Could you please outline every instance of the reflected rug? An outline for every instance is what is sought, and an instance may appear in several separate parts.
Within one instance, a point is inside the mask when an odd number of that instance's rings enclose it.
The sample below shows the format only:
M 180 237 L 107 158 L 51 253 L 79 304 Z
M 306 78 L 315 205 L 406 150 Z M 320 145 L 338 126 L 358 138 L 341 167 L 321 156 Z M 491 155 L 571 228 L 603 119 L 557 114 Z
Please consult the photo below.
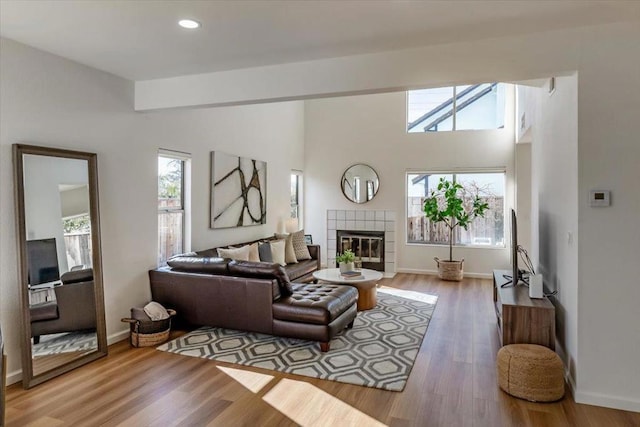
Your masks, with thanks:
M 378 290 L 378 305 L 373 309 L 358 313 L 352 329 L 346 330 L 331 341 L 330 352 L 321 353 L 317 342 L 218 328 L 202 327 L 156 348 L 159 350 L 184 355 L 278 371 L 293 374 L 395 391 L 403 390 L 425 335 L 437 301 L 437 296 L 383 287 Z
M 84 332 L 83 331 L 66 333 L 45 335 L 41 336 L 40 344 L 33 344 L 32 349 L 32 355 L 33 357 L 80 351 L 92 349 L 97 349 L 97 340 L 95 332 Z

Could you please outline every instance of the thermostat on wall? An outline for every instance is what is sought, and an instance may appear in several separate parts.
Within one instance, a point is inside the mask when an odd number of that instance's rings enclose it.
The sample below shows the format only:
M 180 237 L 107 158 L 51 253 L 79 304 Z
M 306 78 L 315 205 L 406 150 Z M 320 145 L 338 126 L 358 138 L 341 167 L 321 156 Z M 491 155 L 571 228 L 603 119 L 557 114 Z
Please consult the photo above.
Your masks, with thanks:
M 610 190 L 590 190 L 590 196 L 589 200 L 590 202 L 590 206 L 595 207 L 601 207 L 610 206 Z

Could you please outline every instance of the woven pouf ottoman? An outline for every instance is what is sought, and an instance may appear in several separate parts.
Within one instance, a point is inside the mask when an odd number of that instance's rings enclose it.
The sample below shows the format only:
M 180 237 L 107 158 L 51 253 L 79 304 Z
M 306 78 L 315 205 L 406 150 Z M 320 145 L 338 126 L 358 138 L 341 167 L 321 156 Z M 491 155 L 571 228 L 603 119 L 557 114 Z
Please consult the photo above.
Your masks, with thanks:
M 530 401 L 541 402 L 549 402 L 561 399 L 564 395 L 564 370 L 562 361 L 555 352 L 546 347 L 532 344 L 513 344 L 502 347 L 499 351 L 497 357 L 497 375 L 500 388 L 510 395 Z

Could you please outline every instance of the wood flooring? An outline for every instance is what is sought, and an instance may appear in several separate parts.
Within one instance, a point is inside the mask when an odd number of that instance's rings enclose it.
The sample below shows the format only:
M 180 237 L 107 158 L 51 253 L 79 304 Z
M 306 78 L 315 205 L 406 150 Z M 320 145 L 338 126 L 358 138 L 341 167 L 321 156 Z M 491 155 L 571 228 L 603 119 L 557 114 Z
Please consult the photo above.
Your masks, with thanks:
M 124 341 L 111 346 L 107 357 L 28 390 L 23 390 L 19 383 L 8 388 L 6 426 L 374 426 L 410 427 L 415 426 L 640 426 L 640 414 L 574 403 L 569 393 L 559 403 L 529 403 L 509 396 L 498 389 L 495 370 L 495 358 L 499 346 L 492 300 L 491 280 L 467 279 L 460 283 L 439 281 L 435 276 L 399 274 L 394 279 L 383 279 L 382 285 L 439 295 L 439 299 L 431 322 L 404 392 L 394 392 L 296 376 L 259 369 L 160 352 L 152 348 L 133 349 Z

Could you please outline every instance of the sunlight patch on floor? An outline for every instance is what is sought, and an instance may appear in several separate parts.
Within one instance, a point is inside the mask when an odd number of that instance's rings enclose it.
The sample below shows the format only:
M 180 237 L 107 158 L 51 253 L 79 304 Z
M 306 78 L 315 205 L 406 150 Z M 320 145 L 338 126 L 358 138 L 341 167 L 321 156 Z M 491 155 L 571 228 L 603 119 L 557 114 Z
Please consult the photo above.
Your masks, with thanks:
M 433 295 L 428 294 L 414 291 L 398 289 L 385 286 L 378 287 L 378 292 L 382 292 L 387 294 L 396 296 L 401 297 L 407 299 L 418 301 L 430 304 L 436 304 L 438 297 Z
M 257 393 L 272 380 L 274 379 L 274 376 L 270 375 L 253 372 L 248 370 L 237 369 L 221 366 L 217 366 L 218 369 L 232 378 L 246 388 L 254 393 Z
M 289 379 L 283 379 L 266 394 L 262 399 L 301 426 L 358 426 L 377 427 L 386 425 L 333 396 L 308 383 Z

